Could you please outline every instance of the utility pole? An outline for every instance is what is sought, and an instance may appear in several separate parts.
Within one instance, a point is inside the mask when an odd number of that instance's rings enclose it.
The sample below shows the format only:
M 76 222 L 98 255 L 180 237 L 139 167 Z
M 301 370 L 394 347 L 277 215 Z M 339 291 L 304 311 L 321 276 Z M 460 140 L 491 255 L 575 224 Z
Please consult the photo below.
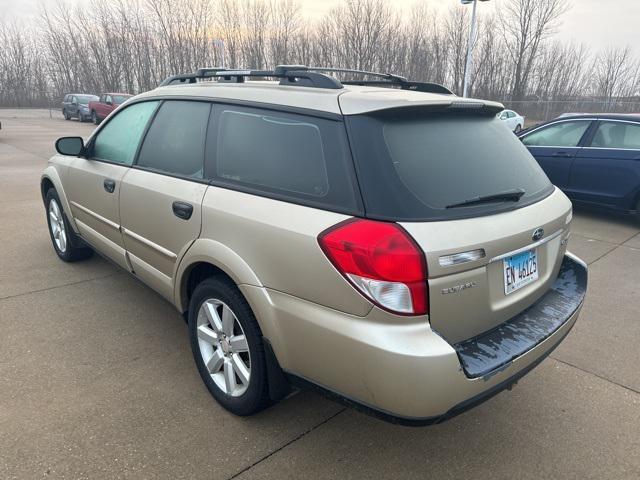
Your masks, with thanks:
M 471 23 L 468 40 L 466 61 L 464 74 L 463 89 L 463 97 L 467 97 L 469 79 L 473 63 L 473 49 L 475 45 L 476 39 L 477 11 L 477 4 L 478 0 L 461 0 L 462 5 L 473 3 Z M 482 1 L 489 1 L 487 0 L 479 0 Z

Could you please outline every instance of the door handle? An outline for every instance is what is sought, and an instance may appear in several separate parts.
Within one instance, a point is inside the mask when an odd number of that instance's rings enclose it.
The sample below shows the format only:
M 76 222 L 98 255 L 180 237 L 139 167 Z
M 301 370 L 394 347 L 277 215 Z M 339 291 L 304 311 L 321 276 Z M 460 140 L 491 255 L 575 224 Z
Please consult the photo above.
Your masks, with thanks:
M 553 157 L 566 158 L 570 158 L 571 156 L 571 154 L 566 152 L 556 152 L 552 154 Z
M 175 201 L 172 205 L 172 209 L 175 216 L 182 219 L 187 220 L 192 216 L 193 210 L 193 206 L 188 203 L 179 201 Z
M 103 186 L 106 192 L 107 191 L 109 193 L 113 193 L 115 189 L 116 184 L 114 180 L 110 179 L 105 179 L 103 183 Z

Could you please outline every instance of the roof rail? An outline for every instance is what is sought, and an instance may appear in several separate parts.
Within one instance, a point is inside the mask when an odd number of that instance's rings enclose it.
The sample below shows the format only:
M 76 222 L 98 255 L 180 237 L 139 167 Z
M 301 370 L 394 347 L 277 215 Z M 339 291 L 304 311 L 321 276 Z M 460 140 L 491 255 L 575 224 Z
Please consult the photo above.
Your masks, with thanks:
M 317 88 L 340 89 L 345 85 L 380 86 L 386 87 L 390 86 L 397 87 L 401 89 L 417 91 L 453 95 L 452 91 L 441 85 L 432 83 L 410 81 L 399 75 L 361 70 L 329 67 L 312 67 L 301 65 L 277 65 L 274 70 L 233 70 L 217 67 L 199 69 L 194 73 L 177 75 L 166 78 L 159 86 L 176 84 L 195 83 L 199 80 L 216 77 L 218 82 L 235 83 L 243 83 L 247 77 L 259 77 L 280 78 L 280 85 L 287 85 L 304 86 Z M 379 80 L 350 80 L 340 81 L 332 76 L 326 75 L 320 72 L 331 73 L 341 73 L 356 74 L 366 76 L 377 77 Z
M 304 86 L 317 88 L 340 89 L 344 86 L 335 78 L 308 70 L 307 67 L 294 65 L 290 66 L 286 65 L 279 65 L 273 70 L 230 70 L 222 68 L 200 68 L 195 73 L 172 76 L 165 79 L 159 86 L 164 86 L 185 83 L 195 83 L 199 80 L 210 78 L 217 78 L 219 82 L 243 83 L 247 77 L 259 77 L 280 78 L 280 85 L 287 85 Z
M 408 81 L 405 77 L 393 74 L 353 69 L 326 67 L 310 67 L 300 66 L 299 69 L 303 69 L 314 72 L 343 73 L 357 74 L 367 76 L 377 77 L 382 80 L 343 80 L 340 82 L 344 85 L 379 86 L 386 86 L 395 85 L 402 89 L 415 91 L 453 95 L 452 91 L 442 85 L 435 83 Z
M 169 76 L 159 84 L 160 87 L 170 85 L 177 84 L 192 83 L 196 83 L 196 78 L 194 74 L 181 74 L 179 75 Z
M 383 78 L 390 81 L 403 82 L 407 81 L 406 78 L 401 76 L 387 73 L 375 72 L 363 70 L 341 68 L 327 67 L 302 67 L 309 71 L 321 72 L 338 73 L 345 73 L 358 74 L 368 76 L 373 76 Z

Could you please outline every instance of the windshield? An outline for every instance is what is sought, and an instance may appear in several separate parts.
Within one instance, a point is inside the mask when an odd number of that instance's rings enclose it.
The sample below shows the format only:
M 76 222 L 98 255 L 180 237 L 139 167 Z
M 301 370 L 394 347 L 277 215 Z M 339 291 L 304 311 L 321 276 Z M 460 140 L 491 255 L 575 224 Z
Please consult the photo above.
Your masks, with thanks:
M 553 187 L 535 160 L 514 134 L 504 127 L 501 120 L 492 115 L 470 115 L 458 113 L 400 114 L 396 111 L 346 117 L 366 208 L 367 216 L 383 219 L 418 221 L 459 218 L 490 214 L 522 207 L 542 199 L 553 191 Z M 446 208 L 464 203 L 460 208 Z
M 78 96 L 78 102 L 82 105 L 86 105 L 91 101 L 99 100 L 97 96 L 93 96 L 87 95 L 89 96 Z
M 114 104 L 120 104 L 124 103 L 127 99 L 131 98 L 131 95 L 114 95 L 112 96 Z

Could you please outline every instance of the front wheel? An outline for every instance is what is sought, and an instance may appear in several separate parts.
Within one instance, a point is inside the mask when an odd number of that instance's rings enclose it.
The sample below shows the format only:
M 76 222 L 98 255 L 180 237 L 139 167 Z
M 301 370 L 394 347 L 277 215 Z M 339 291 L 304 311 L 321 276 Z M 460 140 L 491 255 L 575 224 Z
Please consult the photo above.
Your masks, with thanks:
M 196 365 L 203 381 L 212 395 L 224 408 L 237 415 L 251 415 L 265 408 L 269 403 L 265 356 L 262 335 L 252 310 L 236 286 L 226 279 L 219 277 L 211 277 L 200 283 L 196 288 L 191 299 L 189 309 L 189 331 L 191 347 Z
M 52 188 L 47 191 L 45 198 L 45 205 L 50 236 L 55 251 L 59 258 L 67 262 L 72 262 L 86 259 L 92 255 L 92 250 L 83 244 L 72 229 L 61 206 L 62 205 L 55 189 Z

